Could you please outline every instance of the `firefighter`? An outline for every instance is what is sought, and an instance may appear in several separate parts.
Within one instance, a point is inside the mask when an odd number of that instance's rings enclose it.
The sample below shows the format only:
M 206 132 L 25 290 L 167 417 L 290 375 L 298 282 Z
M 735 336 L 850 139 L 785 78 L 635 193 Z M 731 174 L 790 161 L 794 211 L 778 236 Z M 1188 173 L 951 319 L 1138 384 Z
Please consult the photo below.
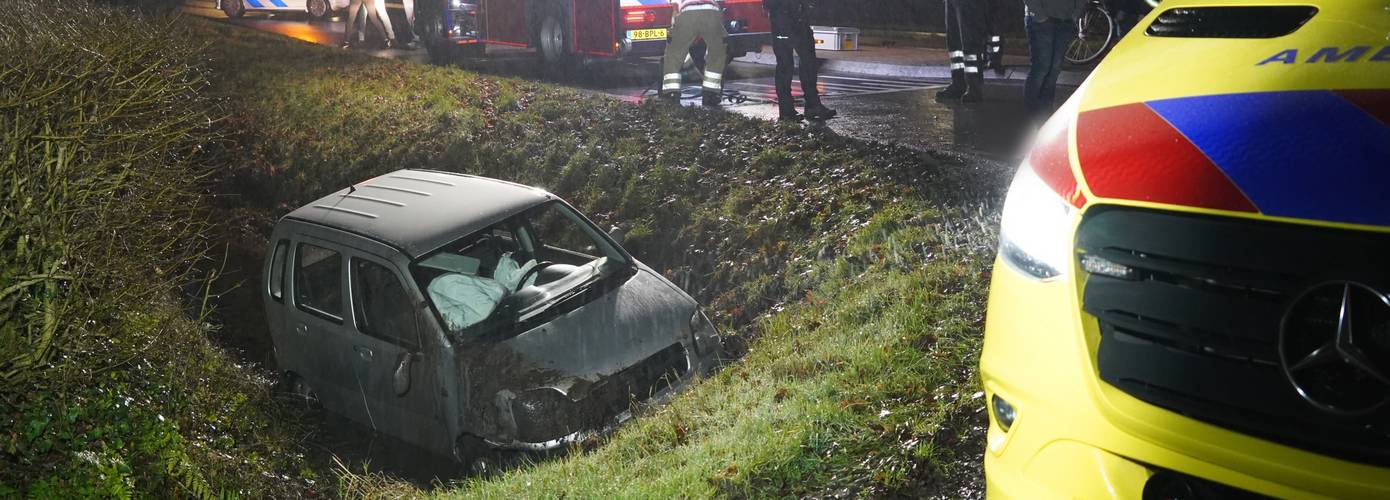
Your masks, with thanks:
M 678 99 L 681 87 L 681 68 L 696 38 L 703 39 L 707 48 L 705 69 L 702 87 L 703 104 L 707 106 L 718 106 L 722 95 L 722 76 L 727 62 L 726 31 L 722 10 L 717 0 L 671 0 L 677 7 L 677 13 L 673 21 L 663 61 L 663 81 L 661 95 L 668 99 Z
M 815 43 L 807 18 L 810 6 L 808 0 L 764 0 L 764 7 L 768 11 L 773 39 L 773 48 L 776 61 L 775 85 L 779 108 L 779 120 L 796 121 L 802 118 L 797 112 L 791 90 L 791 83 L 794 63 L 793 51 L 801 61 L 799 75 L 805 103 L 804 107 L 806 117 L 823 120 L 834 117 L 837 112 L 821 104 L 817 83 Z
M 941 101 L 959 100 L 965 102 L 978 102 L 983 100 L 983 75 L 982 71 L 985 61 L 985 27 L 987 14 L 983 0 L 946 0 L 945 16 L 948 48 L 950 52 L 952 83 L 936 95 L 936 100 Z

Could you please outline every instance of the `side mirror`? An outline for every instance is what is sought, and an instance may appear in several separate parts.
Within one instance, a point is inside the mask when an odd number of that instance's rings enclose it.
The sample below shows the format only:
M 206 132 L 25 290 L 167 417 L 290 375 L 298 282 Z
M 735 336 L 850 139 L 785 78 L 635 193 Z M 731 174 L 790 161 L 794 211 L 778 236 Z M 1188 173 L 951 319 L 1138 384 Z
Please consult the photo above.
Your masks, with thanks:
M 407 352 L 401 354 L 399 358 L 393 374 L 393 386 L 397 396 L 404 396 L 409 390 L 411 386 L 411 365 L 417 355 Z

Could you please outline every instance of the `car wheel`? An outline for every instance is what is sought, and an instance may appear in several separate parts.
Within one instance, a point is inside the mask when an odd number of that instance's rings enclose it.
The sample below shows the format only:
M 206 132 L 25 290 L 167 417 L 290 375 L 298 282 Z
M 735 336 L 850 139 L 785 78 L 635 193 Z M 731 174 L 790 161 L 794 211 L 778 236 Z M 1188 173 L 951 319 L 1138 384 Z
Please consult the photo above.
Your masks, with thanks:
M 223 0 L 221 4 L 223 12 L 230 18 L 235 19 L 242 18 L 245 13 L 245 7 L 242 2 L 244 0 Z
M 547 66 L 557 68 L 567 66 L 572 60 L 570 40 L 571 40 L 569 17 L 566 11 L 557 3 L 552 2 L 546 6 L 537 33 L 537 48 L 540 53 L 542 60 Z
M 311 19 L 317 20 L 325 18 L 332 12 L 329 4 L 329 0 L 308 0 L 306 6 L 307 12 Z
M 315 392 L 303 378 L 292 372 L 286 372 L 283 377 L 282 384 L 282 389 L 298 401 L 302 401 L 306 407 L 312 408 L 317 406 L 319 402 L 317 394 Z

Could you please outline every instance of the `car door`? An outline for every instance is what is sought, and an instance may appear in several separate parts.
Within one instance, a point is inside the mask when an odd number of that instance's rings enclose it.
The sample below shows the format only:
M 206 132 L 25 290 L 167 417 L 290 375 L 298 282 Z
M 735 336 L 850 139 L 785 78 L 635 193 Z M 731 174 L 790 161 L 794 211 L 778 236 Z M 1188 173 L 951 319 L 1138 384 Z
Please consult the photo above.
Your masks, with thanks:
M 350 258 L 350 274 L 355 332 L 353 349 L 356 354 L 355 369 L 366 390 L 367 409 L 377 430 L 444 455 L 449 455 L 451 443 L 440 409 L 439 360 L 437 356 L 442 350 L 424 331 L 419 298 L 413 296 L 397 269 L 375 255 L 356 253 Z
M 287 310 L 286 320 L 290 329 L 289 335 L 297 337 L 303 350 L 303 364 L 298 367 L 299 374 L 318 395 L 321 402 L 327 409 L 363 423 L 369 423 L 362 397 L 363 391 L 353 372 L 351 335 L 345 330 L 353 327 L 345 321 L 349 310 L 346 291 L 347 271 L 342 247 L 325 239 L 302 235 L 293 242 L 290 285 L 293 307 Z

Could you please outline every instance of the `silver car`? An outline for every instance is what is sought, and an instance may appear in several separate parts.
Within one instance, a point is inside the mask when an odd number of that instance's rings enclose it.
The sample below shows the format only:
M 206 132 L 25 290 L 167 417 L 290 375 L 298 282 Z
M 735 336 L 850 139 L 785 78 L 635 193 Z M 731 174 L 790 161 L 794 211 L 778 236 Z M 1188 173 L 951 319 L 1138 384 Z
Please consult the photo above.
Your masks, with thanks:
M 693 298 L 636 259 L 563 200 L 541 189 L 493 179 L 434 171 L 402 170 L 353 185 L 291 212 L 276 225 L 265 265 L 263 294 L 278 365 L 298 393 L 315 396 L 327 409 L 441 455 L 467 460 L 486 448 L 548 450 L 612 428 L 630 417 L 635 402 L 660 402 L 712 368 L 721 344 L 714 328 Z

